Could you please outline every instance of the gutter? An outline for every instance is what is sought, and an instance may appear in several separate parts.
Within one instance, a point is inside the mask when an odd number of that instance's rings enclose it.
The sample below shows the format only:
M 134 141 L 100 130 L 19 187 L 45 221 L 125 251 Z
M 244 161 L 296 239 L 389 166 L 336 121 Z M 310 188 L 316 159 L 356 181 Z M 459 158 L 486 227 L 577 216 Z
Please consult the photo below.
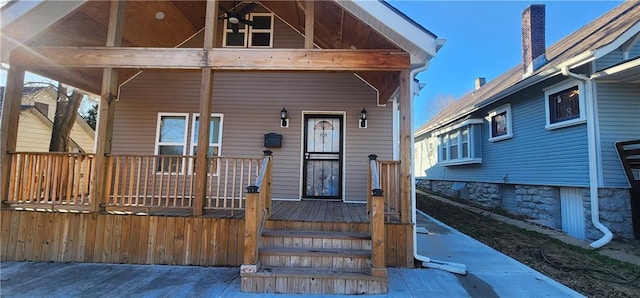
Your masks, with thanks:
M 611 241 L 613 237 L 612 232 L 600 222 L 599 215 L 598 177 L 596 146 L 595 119 L 595 98 L 593 95 L 593 80 L 585 76 L 571 72 L 568 65 L 561 67 L 561 75 L 574 78 L 585 82 L 585 95 L 587 123 L 588 145 L 589 171 L 589 180 L 591 216 L 591 220 L 594 226 L 604 234 L 604 236 L 588 245 L 591 249 L 597 249 L 605 245 Z
M 414 259 L 421 261 L 423 267 L 443 270 L 449 272 L 464 275 L 468 273 L 467 266 L 464 264 L 434 260 L 426 256 L 419 255 L 417 248 L 417 225 L 416 221 L 417 215 L 415 182 L 414 167 L 414 161 L 411 164 L 411 202 L 412 206 L 411 221 L 413 225 L 413 255 Z M 423 63 L 411 69 L 410 74 L 410 79 L 412 80 L 419 73 L 425 70 L 428 66 L 428 62 L 423 62 Z M 415 90 L 417 85 L 412 83 L 410 89 L 410 103 L 411 111 L 413 111 L 413 104 L 414 92 L 418 92 L 420 90 Z M 415 152 L 414 151 L 415 135 L 413 132 L 410 137 L 410 155 L 414 156 Z

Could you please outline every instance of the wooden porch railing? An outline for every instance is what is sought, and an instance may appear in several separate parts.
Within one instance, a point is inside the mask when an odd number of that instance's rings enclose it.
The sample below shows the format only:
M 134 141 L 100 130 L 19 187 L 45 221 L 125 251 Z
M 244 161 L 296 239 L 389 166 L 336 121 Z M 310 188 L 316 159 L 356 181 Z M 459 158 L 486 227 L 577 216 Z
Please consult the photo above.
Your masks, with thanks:
M 383 189 L 385 193 L 385 204 L 384 208 L 385 212 L 385 217 L 388 222 L 394 219 L 398 220 L 403 223 L 402 218 L 403 214 L 401 214 L 400 191 L 400 161 L 377 160 L 381 189 Z
M 110 155 L 108 161 L 108 180 L 109 187 L 107 206 L 130 207 L 192 208 L 194 194 L 196 169 L 195 169 L 195 156 L 157 155 Z M 212 157 L 208 157 L 208 174 L 204 209 L 244 210 L 245 191 L 244 187 L 253 183 L 258 175 L 259 158 Z
M 81 153 L 58 153 L 14 152 L 12 158 L 8 196 L 6 203 L 13 204 L 21 204 L 28 203 L 54 205 L 88 205 L 92 179 L 93 155 Z
M 371 240 L 371 274 L 374 276 L 387 276 L 385 254 L 385 226 L 384 211 L 385 199 L 381 186 L 378 166 L 378 162 L 376 160 L 377 156 L 372 154 L 373 155 L 369 155 L 369 183 L 370 191 L 368 195 L 368 215 L 370 224 Z
M 270 216 L 271 202 L 271 196 L 272 160 L 271 151 L 265 150 L 265 154 L 262 160 L 258 177 L 255 185 L 247 186 L 246 207 L 245 212 L 244 247 L 243 265 L 241 267 L 241 272 L 248 273 L 255 273 L 258 269 L 258 254 L 261 244 L 261 236 L 265 221 Z

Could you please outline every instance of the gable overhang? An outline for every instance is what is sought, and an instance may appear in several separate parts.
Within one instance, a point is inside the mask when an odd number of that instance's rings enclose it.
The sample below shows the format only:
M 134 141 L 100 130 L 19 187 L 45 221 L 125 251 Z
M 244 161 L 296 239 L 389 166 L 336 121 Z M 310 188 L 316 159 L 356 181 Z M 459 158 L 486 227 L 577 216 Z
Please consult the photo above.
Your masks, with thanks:
M 610 67 L 593 74 L 590 78 L 595 79 L 601 81 L 610 81 L 636 84 L 640 84 L 640 57 L 635 58 L 635 59 L 616 65 Z
M 410 54 L 412 69 L 418 68 L 426 64 L 431 58 L 435 57 L 437 51 L 444 45 L 444 39 L 438 39 L 437 36 L 425 29 L 382 0 L 336 0 L 336 2 L 346 10 L 360 19 L 379 33 Z
M 27 41 L 58 21 L 79 7 L 86 2 L 85 0 L 59 1 L 29 0 L 31 1 L 13 1 L 2 8 L 1 28 L 2 32 L 1 37 L 0 60 L 4 63 L 9 63 L 9 54 L 15 49 L 21 46 Z

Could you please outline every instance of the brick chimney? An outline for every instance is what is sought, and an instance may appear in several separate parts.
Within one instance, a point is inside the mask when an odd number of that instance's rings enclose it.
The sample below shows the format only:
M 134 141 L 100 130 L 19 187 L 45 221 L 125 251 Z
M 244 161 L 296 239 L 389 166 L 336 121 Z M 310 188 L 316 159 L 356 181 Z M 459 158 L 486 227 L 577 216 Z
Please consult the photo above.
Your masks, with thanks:
M 545 52 L 545 5 L 541 4 L 532 4 L 523 11 L 522 16 L 522 39 L 523 61 L 523 68 L 525 75 L 529 75 L 534 71 L 547 62 Z
M 485 85 L 486 81 L 486 78 L 482 77 L 478 77 L 475 81 L 475 90 L 477 90 L 484 85 Z

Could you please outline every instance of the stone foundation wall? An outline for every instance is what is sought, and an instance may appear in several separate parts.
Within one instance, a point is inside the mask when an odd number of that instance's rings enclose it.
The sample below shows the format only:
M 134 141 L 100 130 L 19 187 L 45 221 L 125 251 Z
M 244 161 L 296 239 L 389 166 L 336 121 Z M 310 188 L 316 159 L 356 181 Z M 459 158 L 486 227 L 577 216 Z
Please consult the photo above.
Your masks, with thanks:
M 629 190 L 623 189 L 599 189 L 598 193 L 599 199 L 599 210 L 600 222 L 609 229 L 614 235 L 614 237 L 633 238 L 632 214 L 630 202 L 630 194 Z M 598 239 L 602 237 L 603 233 L 595 228 L 591 220 L 591 208 L 590 193 L 588 188 L 582 189 L 583 204 L 585 211 L 585 231 L 587 239 Z
M 558 229 L 562 229 L 562 214 L 560 196 L 560 187 L 528 185 L 515 185 L 517 211 L 511 213 L 524 216 L 539 224 Z M 599 189 L 599 205 L 600 221 L 611 230 L 615 237 L 633 238 L 632 216 L 630 202 L 630 191 L 626 189 Z M 434 192 L 443 194 L 447 196 L 455 197 L 475 203 L 490 209 L 499 208 L 502 202 L 502 184 L 467 182 L 464 188 L 459 191 L 453 191 L 452 187 L 455 181 L 448 181 L 421 179 L 416 179 L 416 186 L 423 189 L 429 189 Z M 585 234 L 587 239 L 596 240 L 604 235 L 591 222 L 590 196 L 589 188 L 581 188 L 585 220 Z
M 519 185 L 515 185 L 516 200 L 517 206 L 517 215 L 522 215 L 534 220 L 535 222 L 549 227 L 562 229 L 561 207 L 560 202 L 559 188 L 555 187 L 543 186 Z

